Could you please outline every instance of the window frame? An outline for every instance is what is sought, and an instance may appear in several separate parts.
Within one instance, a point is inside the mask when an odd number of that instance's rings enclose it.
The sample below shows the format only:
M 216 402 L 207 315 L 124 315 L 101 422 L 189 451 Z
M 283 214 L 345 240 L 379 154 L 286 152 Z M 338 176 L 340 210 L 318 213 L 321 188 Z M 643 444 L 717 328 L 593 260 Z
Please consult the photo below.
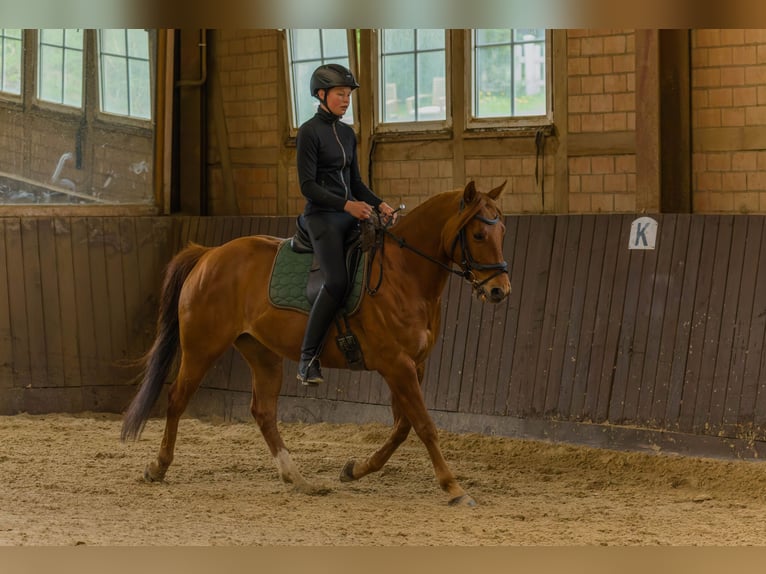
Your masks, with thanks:
M 452 64 L 451 35 L 454 30 L 444 29 L 445 39 L 445 119 L 412 121 L 404 122 L 383 122 L 383 101 L 385 97 L 385 90 L 381 87 L 382 77 L 382 29 L 373 29 L 371 36 L 372 40 L 370 48 L 374 64 L 372 68 L 372 91 L 373 129 L 374 133 L 382 135 L 397 134 L 426 134 L 433 135 L 450 131 L 453 125 L 451 88 L 452 80 Z
M 553 30 L 546 27 L 545 32 L 545 59 L 546 113 L 541 115 L 527 116 L 517 116 L 479 117 L 474 116 L 473 96 L 476 71 L 474 63 L 474 39 L 475 29 L 469 29 L 465 31 L 464 51 L 465 65 L 470 74 L 470 81 L 466 82 L 464 86 L 466 132 L 477 132 L 485 130 L 503 131 L 508 130 L 527 130 L 537 128 L 550 128 L 553 124 L 553 111 L 552 107 L 553 99 L 552 72 Z
M 296 138 L 300 125 L 296 116 L 297 108 L 293 86 L 293 65 L 290 44 L 290 29 L 281 29 L 281 36 L 283 63 L 283 68 L 285 72 L 285 79 L 284 83 L 286 91 L 288 134 L 290 141 Z M 357 30 L 353 28 L 345 29 L 347 42 L 349 66 L 355 78 L 359 81 L 357 43 Z M 355 134 L 359 137 L 360 131 L 360 100 L 357 89 L 351 93 L 354 115 L 352 123 L 345 123 L 354 130 Z M 307 91 L 309 86 L 304 87 Z

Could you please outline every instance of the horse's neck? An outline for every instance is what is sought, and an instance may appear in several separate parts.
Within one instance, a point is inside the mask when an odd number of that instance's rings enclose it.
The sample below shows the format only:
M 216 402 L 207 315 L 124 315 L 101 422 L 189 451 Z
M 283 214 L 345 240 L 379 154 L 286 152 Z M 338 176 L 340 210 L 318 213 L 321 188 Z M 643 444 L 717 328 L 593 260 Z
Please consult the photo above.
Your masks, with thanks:
M 441 234 L 446 222 L 458 210 L 457 203 L 446 196 L 438 196 L 423 204 L 401 219 L 392 231 L 398 237 L 413 248 L 444 265 L 449 265 L 449 259 L 443 250 Z M 402 252 L 403 275 L 411 283 L 416 283 L 426 296 L 437 298 L 445 287 L 449 274 L 443 267 L 405 248 Z

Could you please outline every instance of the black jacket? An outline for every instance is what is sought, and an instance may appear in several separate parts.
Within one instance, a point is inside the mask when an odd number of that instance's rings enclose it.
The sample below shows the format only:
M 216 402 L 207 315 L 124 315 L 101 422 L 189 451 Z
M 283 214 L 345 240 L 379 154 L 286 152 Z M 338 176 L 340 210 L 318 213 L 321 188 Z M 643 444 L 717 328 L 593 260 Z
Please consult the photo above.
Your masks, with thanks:
M 307 201 L 304 213 L 308 215 L 320 211 L 343 211 L 346 200 L 362 200 L 376 208 L 382 201 L 363 182 L 360 175 L 357 157 L 357 145 L 355 133 L 350 126 L 340 121 L 340 118 L 320 107 L 315 115 L 300 127 L 297 137 L 297 165 L 300 188 Z

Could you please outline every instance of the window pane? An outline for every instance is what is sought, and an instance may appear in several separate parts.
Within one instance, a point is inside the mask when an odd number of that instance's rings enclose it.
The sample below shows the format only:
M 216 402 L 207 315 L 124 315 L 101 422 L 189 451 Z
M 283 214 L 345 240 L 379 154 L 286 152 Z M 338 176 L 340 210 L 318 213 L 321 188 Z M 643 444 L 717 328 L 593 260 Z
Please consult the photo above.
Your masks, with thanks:
M 126 55 L 125 36 L 125 30 L 108 29 L 100 30 L 100 48 L 102 53 L 117 55 Z
M 481 117 L 511 116 L 512 112 L 510 69 L 510 46 L 495 46 L 476 50 L 476 85 L 477 96 L 476 116 Z
M 546 103 L 545 94 L 544 45 L 539 43 L 529 43 L 515 46 L 514 86 L 515 108 L 515 115 L 540 115 L 545 113 Z
M 325 58 L 334 59 L 347 59 L 348 53 L 348 45 L 346 31 L 338 29 L 336 30 L 323 30 L 322 37 L 323 41 L 324 55 Z
M 383 52 L 389 54 L 399 52 L 412 52 L 414 49 L 414 29 L 391 29 L 383 31 Z
M 103 55 L 101 60 L 102 64 L 101 72 L 102 76 L 102 110 L 111 113 L 124 115 L 128 115 L 127 72 L 127 59 L 114 56 Z
M 132 59 L 129 63 L 130 92 L 129 97 L 129 112 L 131 116 L 147 119 L 151 119 L 151 94 L 150 71 L 148 61 Z
M 545 38 L 545 29 L 514 29 L 514 35 L 516 42 L 524 42 L 533 41 L 544 42 Z
M 79 107 L 81 103 L 82 86 L 83 82 L 82 57 L 82 53 L 78 51 L 64 50 L 64 86 L 63 103 L 72 106 Z
M 385 87 L 384 92 L 386 96 L 385 105 L 383 111 L 383 122 L 406 122 L 415 120 L 415 63 L 414 54 L 397 55 L 384 56 L 382 63 L 382 80 Z
M 320 53 L 318 48 L 320 44 L 320 30 L 310 29 L 300 29 L 298 30 L 291 30 L 291 52 L 293 61 L 301 61 L 316 58 Z
M 0 29 L 0 91 L 15 94 L 21 94 L 21 66 L 22 56 L 21 33 L 21 29 Z
M 62 71 L 63 59 L 63 49 L 51 46 L 42 46 L 40 54 L 40 76 L 39 95 L 40 99 L 61 103 L 63 90 L 63 75 Z
M 145 30 L 129 29 L 127 32 L 127 43 L 128 53 L 131 57 L 149 60 L 149 43 L 148 32 Z
M 511 42 L 512 34 L 512 30 L 508 29 L 484 29 L 480 30 L 476 30 L 476 45 L 478 46 L 490 44 L 496 44 L 498 43 L 507 44 Z
M 427 52 L 418 55 L 418 106 L 416 112 L 416 119 L 425 121 L 432 120 L 442 120 L 446 118 L 445 68 L 444 56 L 442 52 Z
M 41 43 L 51 44 L 61 46 L 63 46 L 64 34 L 64 29 L 44 29 L 40 31 L 40 35 Z
M 444 30 L 431 30 L 419 29 L 417 32 L 417 46 L 419 51 L 420 50 L 443 49 L 445 45 L 445 34 Z
M 64 29 L 64 47 L 71 48 L 81 50 L 83 46 L 83 29 Z

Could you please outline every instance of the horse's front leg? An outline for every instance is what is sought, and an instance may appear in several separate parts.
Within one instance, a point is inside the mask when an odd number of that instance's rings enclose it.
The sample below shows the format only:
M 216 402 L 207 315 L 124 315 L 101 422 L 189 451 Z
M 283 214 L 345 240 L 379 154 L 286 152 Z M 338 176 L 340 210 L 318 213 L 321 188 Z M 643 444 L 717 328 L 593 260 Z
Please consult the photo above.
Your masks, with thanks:
M 442 454 L 439 444 L 438 432 L 427 410 L 420 386 L 422 371 L 409 357 L 403 356 L 400 360 L 385 367 L 381 372 L 390 388 L 392 397 L 392 404 L 397 403 L 401 412 L 401 419 L 406 419 L 424 444 L 430 456 L 438 483 L 449 496 L 449 506 L 475 506 L 477 502 L 460 486 Z M 356 475 L 356 465 L 352 469 Z
M 406 439 L 409 434 L 411 427 L 409 420 L 403 415 L 400 407 L 397 398 L 392 396 L 392 410 L 394 418 L 394 425 L 391 433 L 385 443 L 372 455 L 362 462 L 357 462 L 354 460 L 349 460 L 341 471 L 340 480 L 346 482 L 357 480 L 370 473 L 379 471 L 385 464 L 396 450 Z

